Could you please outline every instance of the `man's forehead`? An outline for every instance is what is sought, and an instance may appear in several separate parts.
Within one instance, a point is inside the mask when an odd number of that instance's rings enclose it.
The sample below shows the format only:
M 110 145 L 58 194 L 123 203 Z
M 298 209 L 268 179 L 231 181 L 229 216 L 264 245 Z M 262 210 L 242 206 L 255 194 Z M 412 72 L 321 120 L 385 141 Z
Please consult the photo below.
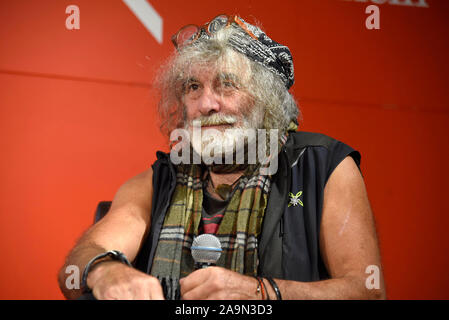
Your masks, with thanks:
M 195 63 L 191 63 L 187 68 L 189 70 L 184 70 L 185 74 L 188 75 L 188 78 L 193 77 L 197 78 L 206 76 L 215 77 L 225 75 L 234 75 L 234 77 L 243 78 L 249 77 L 250 71 L 250 64 L 247 58 L 238 53 L 234 52 L 234 50 L 229 50 L 215 61 L 211 61 L 205 62 L 199 61 Z
M 204 81 L 225 80 L 231 80 L 241 82 L 245 82 L 249 80 L 250 70 L 229 67 L 211 66 L 207 67 L 204 66 L 200 67 L 193 67 L 186 75 L 185 79 L 191 80 L 192 79 Z
M 235 72 L 231 72 L 226 70 L 203 70 L 198 72 L 190 74 L 187 78 L 188 81 L 213 80 L 240 80 L 241 78 L 242 77 Z

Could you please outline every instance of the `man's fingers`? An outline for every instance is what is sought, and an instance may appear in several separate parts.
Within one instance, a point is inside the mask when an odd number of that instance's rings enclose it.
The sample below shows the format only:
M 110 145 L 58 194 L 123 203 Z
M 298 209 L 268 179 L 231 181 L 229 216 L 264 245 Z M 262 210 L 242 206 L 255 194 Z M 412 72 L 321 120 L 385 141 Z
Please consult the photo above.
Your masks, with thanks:
M 207 282 L 206 282 L 198 286 L 194 287 L 193 287 L 189 290 L 188 290 L 183 293 L 181 291 L 181 299 L 184 300 L 201 300 L 208 299 L 211 293 L 210 287 Z
M 159 300 L 163 300 L 164 298 L 162 287 L 157 278 L 144 274 L 133 269 L 125 269 L 125 272 L 119 272 L 118 274 L 106 276 L 98 281 L 96 286 L 93 289 L 93 295 L 99 300 L 112 300 L 116 299 L 121 300 L 127 300 L 131 299 L 136 300 L 146 300 L 150 299 Z
M 163 294 L 162 290 L 155 290 L 157 291 L 152 291 L 150 294 L 150 300 L 165 300 L 164 294 Z
M 150 280 L 150 284 L 149 299 L 152 300 L 164 300 L 165 298 L 164 296 L 162 287 L 158 279 L 154 277 L 153 276 Z
M 181 296 L 188 292 L 204 283 L 207 279 L 211 270 L 208 270 L 214 267 L 208 267 L 210 268 L 197 270 L 192 273 L 186 277 L 180 279 L 181 295 Z
M 209 268 L 197 270 L 186 277 L 180 280 L 181 292 L 181 297 L 184 299 L 206 299 L 210 298 L 210 296 L 223 289 L 224 280 L 223 279 L 223 272 L 230 272 L 220 267 L 209 267 Z

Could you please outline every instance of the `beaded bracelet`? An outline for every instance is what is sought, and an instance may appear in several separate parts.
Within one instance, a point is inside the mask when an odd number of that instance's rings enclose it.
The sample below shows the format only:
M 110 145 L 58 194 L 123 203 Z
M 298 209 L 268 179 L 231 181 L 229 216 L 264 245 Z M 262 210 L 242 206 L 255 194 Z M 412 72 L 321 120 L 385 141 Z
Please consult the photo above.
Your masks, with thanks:
M 258 285 L 256 290 L 256 294 L 261 293 L 262 295 L 262 300 L 265 300 L 265 286 L 261 278 L 257 276 L 254 276 L 254 278 L 258 281 Z

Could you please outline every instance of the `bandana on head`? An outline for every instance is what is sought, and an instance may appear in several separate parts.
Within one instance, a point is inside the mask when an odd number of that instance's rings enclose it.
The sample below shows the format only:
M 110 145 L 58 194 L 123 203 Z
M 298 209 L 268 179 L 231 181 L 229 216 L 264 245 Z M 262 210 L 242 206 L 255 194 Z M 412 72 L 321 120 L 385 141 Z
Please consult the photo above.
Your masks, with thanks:
M 294 84 L 294 69 L 292 55 L 288 47 L 276 42 L 270 38 L 259 28 L 246 22 L 241 18 L 239 18 L 245 25 L 258 39 L 251 38 L 242 28 L 236 28 L 237 32 L 232 35 L 229 40 L 229 45 L 235 50 L 243 54 L 255 62 L 259 63 L 272 72 L 280 77 L 288 89 Z M 199 39 L 204 38 L 211 38 L 206 32 L 201 32 Z

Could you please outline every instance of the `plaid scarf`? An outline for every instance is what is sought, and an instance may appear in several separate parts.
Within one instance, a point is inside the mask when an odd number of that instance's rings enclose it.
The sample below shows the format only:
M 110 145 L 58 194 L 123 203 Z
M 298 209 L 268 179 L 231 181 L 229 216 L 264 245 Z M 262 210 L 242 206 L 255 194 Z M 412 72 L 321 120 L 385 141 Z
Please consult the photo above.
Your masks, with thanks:
M 200 165 L 177 165 L 177 184 L 172 197 L 170 206 L 164 220 L 151 270 L 151 274 L 159 279 L 163 287 L 166 299 L 179 299 L 179 279 L 194 271 L 194 263 L 190 249 L 194 237 L 198 235 L 198 229 L 201 219 L 202 209 L 204 168 Z M 258 262 L 257 241 L 261 228 L 270 189 L 271 176 L 260 174 L 260 167 L 254 166 L 248 166 L 237 185 L 225 210 L 222 220 L 215 236 L 219 239 L 222 247 L 222 253 L 216 265 L 243 274 L 253 276 L 257 274 Z M 284 134 L 279 141 L 279 152 L 288 136 Z M 296 125 L 288 129 L 297 129 Z

